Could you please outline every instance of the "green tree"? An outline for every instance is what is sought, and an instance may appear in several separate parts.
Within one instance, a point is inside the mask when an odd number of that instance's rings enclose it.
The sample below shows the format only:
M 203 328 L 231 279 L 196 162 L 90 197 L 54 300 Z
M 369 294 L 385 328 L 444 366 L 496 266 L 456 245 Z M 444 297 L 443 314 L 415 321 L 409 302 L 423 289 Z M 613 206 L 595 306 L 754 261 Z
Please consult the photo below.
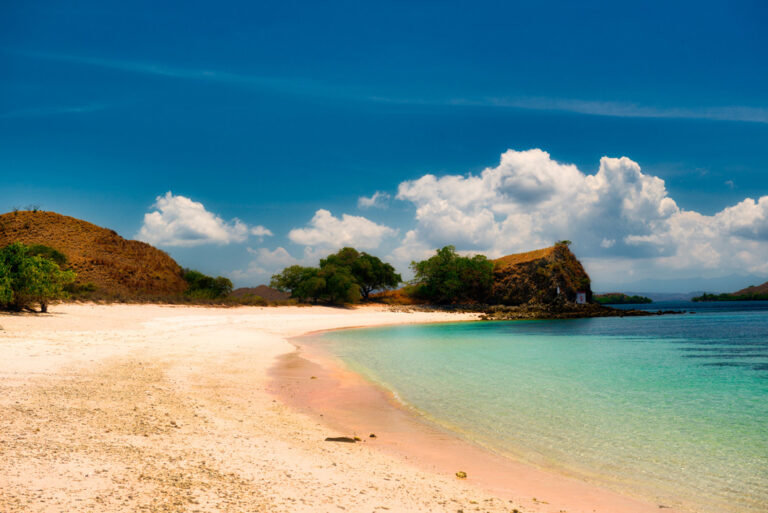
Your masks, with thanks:
M 310 267 L 305 267 L 297 265 L 286 267 L 283 271 L 272 276 L 270 282 L 270 286 L 279 290 L 291 293 L 292 297 L 304 300 L 310 298 L 317 300 L 322 293 L 325 284 L 320 282 L 317 275 L 318 269 Z
M 415 293 L 424 298 L 439 303 L 450 303 L 464 301 L 486 301 L 490 293 L 493 281 L 493 263 L 482 255 L 476 255 L 472 257 L 464 257 L 456 253 L 454 246 L 446 246 L 436 251 L 436 254 L 428 259 L 418 262 L 412 262 L 411 267 L 414 271 L 417 284 Z
M 320 261 L 320 268 L 331 264 L 341 267 L 345 267 L 350 270 L 359 288 L 359 292 L 366 301 L 372 291 L 396 287 L 402 281 L 401 276 L 396 273 L 392 265 L 384 262 L 377 257 L 363 252 L 358 252 L 355 248 L 345 247 L 338 252 Z
M 14 243 L 0 250 L 0 271 L 2 275 L 0 279 L 0 302 L 4 307 L 16 310 L 27 309 L 32 309 L 32 304 L 38 303 L 42 312 L 47 312 L 48 303 L 52 300 L 68 297 L 63 287 L 75 280 L 75 273 L 69 270 L 62 270 L 57 263 L 47 258 L 30 254 L 30 248 L 20 243 Z
M 360 257 L 361 253 L 355 249 L 350 247 L 344 247 L 334 254 L 329 255 L 325 258 L 320 260 L 320 266 L 321 268 L 327 265 L 332 264 L 341 267 L 346 267 L 351 269 L 354 264 Z
M 325 288 L 323 291 L 323 298 L 329 302 L 335 304 L 354 303 L 360 299 L 360 288 L 356 281 L 354 276 L 348 267 L 327 263 L 322 266 L 318 272 L 318 277 L 322 279 L 325 283 Z
M 232 292 L 233 286 L 231 281 L 227 278 L 220 276 L 214 278 L 195 270 L 185 269 L 183 276 L 188 285 L 185 295 L 189 297 L 201 299 L 219 299 L 227 296 Z
M 372 291 L 396 286 L 402 279 L 390 264 L 382 262 L 379 258 L 347 246 L 319 261 L 319 267 L 305 267 L 297 265 L 289 266 L 271 277 L 270 285 L 280 290 L 290 292 L 292 297 L 304 301 L 310 300 L 316 302 L 321 300 L 334 304 L 352 303 L 360 300 L 361 296 L 367 299 Z
M 335 304 L 340 304 L 354 302 L 358 300 L 360 296 L 359 288 L 354 277 L 348 267 L 331 263 L 323 260 L 323 266 L 319 268 L 309 267 L 304 267 L 296 265 L 286 268 L 280 273 L 273 275 L 270 282 L 271 286 L 280 290 L 290 292 L 292 297 L 305 301 L 310 300 L 315 303 L 321 300 Z

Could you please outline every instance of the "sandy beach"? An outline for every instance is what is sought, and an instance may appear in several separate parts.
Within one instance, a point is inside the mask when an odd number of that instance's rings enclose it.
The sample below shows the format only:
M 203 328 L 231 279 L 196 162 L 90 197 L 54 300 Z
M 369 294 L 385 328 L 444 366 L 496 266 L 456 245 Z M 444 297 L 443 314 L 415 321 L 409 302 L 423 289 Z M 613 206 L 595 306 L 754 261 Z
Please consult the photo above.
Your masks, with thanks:
M 313 331 L 390 324 L 473 320 L 474 314 L 392 312 L 382 307 L 342 309 L 320 307 L 238 308 L 233 309 L 145 305 L 55 305 L 47 315 L 0 315 L 0 512 L 149 511 L 442 511 L 629 512 L 658 511 L 658 505 L 637 501 L 570 478 L 503 459 L 422 423 L 395 405 L 388 395 L 308 348 L 297 349 L 290 339 Z M 326 437 L 358 435 L 361 443 L 325 442 Z M 469 473 L 465 481 L 454 476 L 459 469 Z

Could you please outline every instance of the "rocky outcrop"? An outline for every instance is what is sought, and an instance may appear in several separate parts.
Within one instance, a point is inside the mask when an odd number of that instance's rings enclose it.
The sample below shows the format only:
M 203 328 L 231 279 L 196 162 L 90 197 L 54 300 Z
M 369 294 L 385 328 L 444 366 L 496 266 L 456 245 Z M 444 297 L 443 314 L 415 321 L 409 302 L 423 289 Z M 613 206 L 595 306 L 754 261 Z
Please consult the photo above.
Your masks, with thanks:
M 494 260 L 494 281 L 489 303 L 505 305 L 521 305 L 529 303 L 540 304 L 550 304 L 561 301 L 576 302 L 578 292 L 585 292 L 587 302 L 591 301 L 592 294 L 589 277 L 582 265 L 569 248 L 567 243 L 559 243 L 551 247 L 525 253 L 510 255 Z

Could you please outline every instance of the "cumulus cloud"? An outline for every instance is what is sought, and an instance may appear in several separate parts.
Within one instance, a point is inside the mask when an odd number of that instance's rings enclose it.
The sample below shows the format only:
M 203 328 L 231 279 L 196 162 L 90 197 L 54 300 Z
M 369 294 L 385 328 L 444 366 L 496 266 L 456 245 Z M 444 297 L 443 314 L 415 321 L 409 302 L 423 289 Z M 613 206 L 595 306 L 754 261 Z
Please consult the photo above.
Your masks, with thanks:
M 270 230 L 263 226 L 259 225 L 251 228 L 250 233 L 258 238 L 260 242 L 264 237 L 269 236 L 273 236 L 273 234 Z
M 397 199 L 413 203 L 416 209 L 416 227 L 408 233 L 390 256 L 402 264 L 442 245 L 453 244 L 460 250 L 475 250 L 494 256 L 550 245 L 557 240 L 570 239 L 579 255 L 593 261 L 609 261 L 618 274 L 626 271 L 630 262 L 646 259 L 645 265 L 654 272 L 675 269 L 719 269 L 725 272 L 741 271 L 768 272 L 768 265 L 760 255 L 768 254 L 768 196 L 755 200 L 747 199 L 712 216 L 681 209 L 670 196 L 662 179 L 642 172 L 638 164 L 627 158 L 602 158 L 596 174 L 586 174 L 573 165 L 556 162 L 544 151 L 535 149 L 526 151 L 509 150 L 501 155 L 500 163 L 477 174 L 436 176 L 430 174 L 400 184 Z
M 245 241 L 249 234 L 249 227 L 236 218 L 228 223 L 213 213 L 206 210 L 203 204 L 179 195 L 174 195 L 169 190 L 165 195 L 157 197 L 152 207 L 154 211 L 145 214 L 143 224 L 136 237 L 141 240 L 155 245 L 188 247 L 206 244 L 217 244 L 221 245 Z M 263 236 L 272 234 L 266 228 L 259 226 L 251 230 L 254 234 Z
M 390 195 L 385 192 L 377 191 L 370 197 L 359 197 L 357 202 L 358 208 L 387 208 L 390 199 Z
M 351 246 L 364 250 L 377 248 L 386 237 L 394 236 L 397 231 L 387 226 L 378 224 L 364 217 L 345 214 L 340 218 L 334 217 L 329 210 L 319 209 L 306 227 L 293 229 L 289 232 L 288 236 L 291 241 L 308 247 L 333 249 L 345 246 Z
M 304 247 L 303 254 L 298 258 L 294 257 L 282 246 L 272 249 L 262 248 L 256 249 L 248 248 L 248 252 L 254 256 L 247 269 L 234 271 L 231 276 L 238 280 L 255 280 L 268 281 L 271 275 L 290 265 L 316 266 L 321 258 L 345 246 L 350 246 L 360 249 L 369 250 L 377 248 L 384 239 L 396 235 L 397 231 L 387 226 L 378 224 L 364 217 L 344 214 L 340 218 L 334 217 L 329 210 L 319 209 L 305 227 L 292 229 L 288 235 L 289 240 Z

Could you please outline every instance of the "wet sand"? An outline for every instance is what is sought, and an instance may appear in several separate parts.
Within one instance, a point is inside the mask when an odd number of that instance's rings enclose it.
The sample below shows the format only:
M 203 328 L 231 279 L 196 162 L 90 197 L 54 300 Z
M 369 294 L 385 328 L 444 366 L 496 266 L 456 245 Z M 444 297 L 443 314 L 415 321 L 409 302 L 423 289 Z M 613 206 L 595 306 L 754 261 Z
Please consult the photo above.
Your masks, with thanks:
M 369 382 L 346 366 L 310 337 L 292 338 L 298 350 L 280 357 L 271 372 L 274 379 L 272 390 L 286 403 L 351 437 L 358 436 L 361 443 L 397 458 L 416 464 L 419 468 L 448 477 L 461 470 L 467 474 L 467 482 L 505 499 L 510 499 L 523 511 L 586 513 L 615 512 L 635 513 L 659 511 L 659 505 L 628 497 L 550 470 L 540 468 L 499 455 L 435 424 L 421 414 L 406 407 L 389 392 Z M 663 511 L 677 511 L 664 506 Z

